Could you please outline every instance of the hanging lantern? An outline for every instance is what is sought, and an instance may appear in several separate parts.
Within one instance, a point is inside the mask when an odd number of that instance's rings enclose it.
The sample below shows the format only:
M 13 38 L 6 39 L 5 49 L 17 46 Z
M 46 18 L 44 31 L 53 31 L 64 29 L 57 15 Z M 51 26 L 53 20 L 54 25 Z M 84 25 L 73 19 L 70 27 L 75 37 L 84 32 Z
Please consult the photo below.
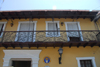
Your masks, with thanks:
M 12 23 L 10 24 L 12 28 L 13 24 L 14 25 L 12 20 L 11 19 Z
M 63 24 L 65 23 L 61 22 L 61 26 L 63 26 Z

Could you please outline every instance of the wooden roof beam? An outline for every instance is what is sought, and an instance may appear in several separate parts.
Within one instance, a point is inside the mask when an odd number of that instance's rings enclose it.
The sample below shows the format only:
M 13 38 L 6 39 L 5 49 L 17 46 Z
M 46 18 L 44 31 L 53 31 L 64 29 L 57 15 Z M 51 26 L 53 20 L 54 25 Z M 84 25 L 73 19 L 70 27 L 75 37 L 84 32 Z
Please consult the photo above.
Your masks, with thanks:
M 72 44 L 73 43 L 70 43 L 69 48 L 71 48 Z
M 25 13 L 23 11 L 22 14 L 23 15 L 25 16 Z
M 92 43 L 91 46 L 92 47 L 98 43 Z
M 64 43 L 62 43 L 61 46 L 62 49 L 64 44 Z
M 14 48 L 16 47 L 12 44 L 9 44 Z
M 73 17 L 72 15 L 71 19 L 75 18 Z
M 67 19 L 66 15 L 65 18 L 66 19 Z
M 91 13 L 89 12 L 87 12 L 87 15 Z
M 19 45 L 21 48 L 22 49 L 23 48 L 22 44 L 19 43 Z
M 39 48 L 39 44 L 36 44 L 37 50 Z
M 29 48 L 32 47 L 28 44 L 30 43 L 26 43 Z
M 55 47 L 55 42 L 53 45 L 54 49 Z
M 47 19 L 47 15 L 46 17 L 47 13 L 45 10 L 45 19 Z
M 9 16 L 12 16 L 10 15 L 12 14 L 8 13 Z
M 9 47 L 3 44 L 0 44 L 3 46 L 7 49 Z
M 23 14 L 25 19 L 27 19 L 27 17 L 26 17 L 24 12 L 21 14 Z
M 45 48 L 47 48 L 47 45 L 45 43 Z
M 77 16 L 77 19 L 79 19 L 79 16 Z
M 100 47 L 100 43 L 98 46 Z
M 32 19 L 32 12 L 29 13 L 31 14 L 29 14 Z
M 9 17 L 12 18 L 10 13 L 7 14 L 9 15 L 5 17 Z
M 92 22 L 94 19 L 94 18 L 90 18 Z
M 72 14 L 77 15 L 77 11 Z
M 78 14 L 81 15 L 83 13 L 81 12 Z
M 87 17 L 85 16 L 82 18 L 85 19 Z
M 3 19 L 1 18 L 0 18 L 1 21 Z
M 85 48 L 88 44 L 89 43 L 86 43 L 82 46 Z
M 7 19 L 9 18 L 5 17 L 6 20 L 9 20 Z
M 18 16 L 18 14 L 19 13 L 15 12 L 16 16 Z
M 58 17 L 62 18 L 63 17 L 70 17 L 68 16 L 74 17 L 72 16 L 76 17 L 79 16 L 80 17 L 84 17 L 85 16 L 89 17 L 93 19 L 94 17 L 94 15 L 56 15 L 56 17 L 60 18 Z M 38 17 L 41 18 L 47 16 L 45 17 L 50 17 L 51 18 L 55 16 L 52 15 L 34 15 L 34 17 Z M 25 16 L 23 15 L 18 15 L 18 16 L 16 15 L 12 16 L 2 16 L 5 17 L 20 17 L 20 16 L 23 17 Z M 33 17 L 31 15 L 27 15 L 27 17 L 31 17 L 29 16 Z
M 22 18 L 18 17 L 20 21 L 20 19 Z
M 0 12 L 0 16 L 3 16 L 2 12 L 1 14 Z
M 14 20 L 16 18 L 12 17 L 10 17 Z
M 78 49 L 79 47 L 81 44 L 82 43 L 78 43 L 77 46 Z

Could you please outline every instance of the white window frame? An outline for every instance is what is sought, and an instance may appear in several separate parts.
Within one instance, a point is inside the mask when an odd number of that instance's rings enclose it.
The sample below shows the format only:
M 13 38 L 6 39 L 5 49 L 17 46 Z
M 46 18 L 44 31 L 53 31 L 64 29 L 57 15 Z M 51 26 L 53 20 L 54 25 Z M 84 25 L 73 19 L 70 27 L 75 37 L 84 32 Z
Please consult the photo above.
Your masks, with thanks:
M 93 67 L 96 67 L 95 58 L 96 57 L 76 57 L 77 63 L 78 63 L 78 67 L 81 67 L 80 60 L 91 60 L 92 62 Z
M 34 27 L 34 31 L 36 31 L 36 27 L 37 21 L 30 21 L 32 22 L 28 21 L 20 21 L 18 25 L 17 31 L 21 30 L 20 29 L 21 22 L 22 23 L 34 23 L 35 24 Z M 16 36 L 15 41 L 19 40 L 18 39 L 18 33 L 16 33 Z M 35 34 L 34 37 L 33 42 L 35 42 L 36 34 L 36 32 L 33 33 Z
M 5 30 L 6 24 L 8 22 L 0 22 L 0 24 L 4 24 L 3 31 Z M 4 32 L 2 32 L 0 36 L 0 39 L 2 37 Z
M 66 30 L 68 30 L 68 25 L 67 27 L 68 23 L 77 23 L 78 25 L 79 30 L 81 30 L 80 23 L 81 22 L 64 22 L 65 24 Z M 67 34 L 67 37 L 68 41 L 70 41 L 70 39 Z M 83 41 L 83 36 L 81 36 L 81 41 Z M 82 32 L 79 33 L 82 35 Z M 67 33 L 68 35 L 68 32 L 66 32 Z
M 48 29 L 48 23 L 57 23 L 58 29 L 61 29 L 60 28 L 59 23 L 59 21 L 45 21 L 46 25 L 46 30 L 47 31 L 49 30 Z M 59 30 L 58 35 L 56 36 L 55 37 L 58 37 L 60 36 L 60 30 Z M 47 33 L 46 31 L 46 35 L 46 37 L 52 37 L 50 36 L 48 34 L 47 36 L 48 32 Z M 53 38 L 55 36 L 52 36 Z

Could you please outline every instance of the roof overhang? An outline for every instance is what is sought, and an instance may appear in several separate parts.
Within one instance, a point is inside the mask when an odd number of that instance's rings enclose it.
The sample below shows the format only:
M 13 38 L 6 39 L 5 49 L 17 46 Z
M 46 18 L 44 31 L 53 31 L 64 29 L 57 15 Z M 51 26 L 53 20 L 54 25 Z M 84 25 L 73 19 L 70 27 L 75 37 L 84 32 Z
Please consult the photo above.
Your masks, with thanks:
M 21 19 L 25 18 L 23 19 L 32 18 L 73 18 L 71 19 L 76 18 L 78 19 L 79 18 L 90 18 L 92 21 L 96 15 L 98 12 L 99 11 L 88 11 L 84 10 L 86 11 L 82 10 L 84 11 L 80 10 L 27 10 L 25 11 L 0 11 L 0 19 Z

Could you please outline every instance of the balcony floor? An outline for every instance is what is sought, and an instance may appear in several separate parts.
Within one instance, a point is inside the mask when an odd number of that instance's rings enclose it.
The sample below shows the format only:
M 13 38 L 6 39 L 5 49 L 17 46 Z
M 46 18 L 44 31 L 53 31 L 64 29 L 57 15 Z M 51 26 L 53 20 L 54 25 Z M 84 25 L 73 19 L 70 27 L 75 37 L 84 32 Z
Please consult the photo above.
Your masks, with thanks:
M 74 47 L 78 47 L 83 46 L 84 47 L 88 46 L 92 47 L 95 46 L 99 46 L 100 48 L 100 42 L 96 41 L 88 41 L 87 43 L 87 41 L 73 42 L 69 41 L 71 42 L 6 42 L 2 43 L 1 41 L 0 46 L 1 47 L 5 47 L 6 48 L 11 47 L 15 48 L 16 47 L 22 47 L 20 48 L 26 47 L 30 47 L 28 48 L 33 47 L 38 47 L 36 48 L 42 47 L 46 47 L 44 48 L 51 47 L 55 47 L 53 48 L 58 47 L 70 47 L 68 48 Z

